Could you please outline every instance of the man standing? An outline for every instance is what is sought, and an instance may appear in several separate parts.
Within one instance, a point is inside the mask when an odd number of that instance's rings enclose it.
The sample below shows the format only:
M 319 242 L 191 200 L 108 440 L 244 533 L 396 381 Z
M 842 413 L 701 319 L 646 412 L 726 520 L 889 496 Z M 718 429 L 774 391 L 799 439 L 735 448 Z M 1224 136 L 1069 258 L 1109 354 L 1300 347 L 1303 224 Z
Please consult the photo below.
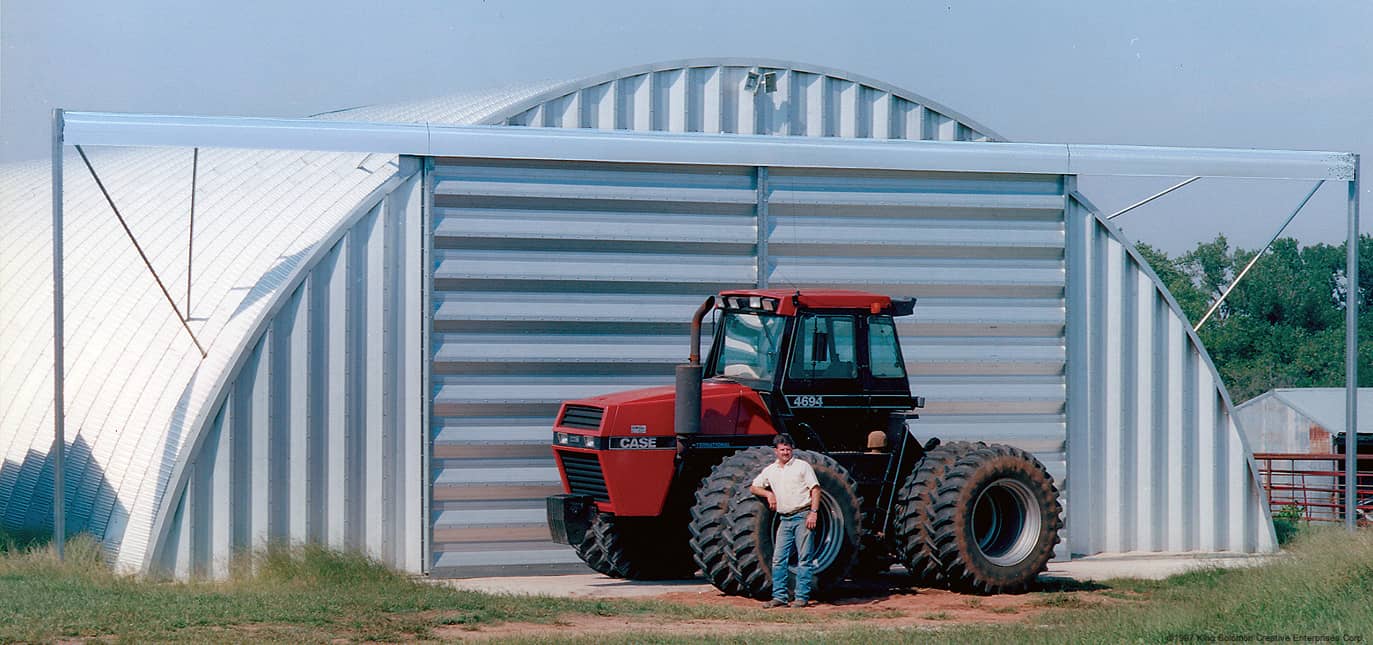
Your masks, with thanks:
M 795 598 L 792 607 L 808 607 L 813 571 L 811 534 L 817 523 L 820 498 L 820 488 L 812 467 L 805 461 L 793 458 L 795 443 L 789 435 L 781 434 L 774 438 L 773 444 L 776 461 L 767 465 L 753 481 L 750 489 L 753 494 L 766 498 L 770 509 L 778 513 L 779 524 L 775 538 L 772 562 L 772 599 L 763 605 L 766 609 L 786 605 L 789 574 L 788 564 L 794 549 L 797 557 Z

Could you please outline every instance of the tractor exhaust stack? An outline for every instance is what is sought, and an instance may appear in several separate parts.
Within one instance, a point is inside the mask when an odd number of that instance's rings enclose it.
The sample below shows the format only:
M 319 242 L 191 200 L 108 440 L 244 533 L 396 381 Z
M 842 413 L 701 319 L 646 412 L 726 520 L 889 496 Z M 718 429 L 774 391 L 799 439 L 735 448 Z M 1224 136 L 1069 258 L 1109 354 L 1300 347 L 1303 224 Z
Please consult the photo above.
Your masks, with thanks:
M 676 435 L 694 435 L 700 433 L 703 367 L 700 358 L 700 336 L 704 316 L 715 307 L 715 297 L 710 295 L 696 311 L 693 317 L 691 326 L 689 363 L 677 365 L 675 371 L 676 382 L 675 387 L 674 428 Z

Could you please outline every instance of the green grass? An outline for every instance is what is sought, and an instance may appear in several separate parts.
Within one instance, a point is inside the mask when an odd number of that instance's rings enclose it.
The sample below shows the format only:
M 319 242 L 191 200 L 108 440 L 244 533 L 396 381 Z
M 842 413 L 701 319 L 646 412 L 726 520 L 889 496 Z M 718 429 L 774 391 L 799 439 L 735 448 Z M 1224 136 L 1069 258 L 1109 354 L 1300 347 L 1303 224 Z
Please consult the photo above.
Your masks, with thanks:
M 712 642 L 900 642 L 935 638 L 952 643 L 1054 643 L 1165 642 L 1238 639 L 1271 640 L 1365 637 L 1373 633 L 1373 533 L 1316 528 L 1303 531 L 1289 546 L 1289 554 L 1257 568 L 1200 570 L 1160 581 L 1116 580 L 1089 586 L 1058 585 L 1035 595 L 1027 617 L 1007 625 L 965 626 L 928 613 L 918 626 L 879 627 L 863 622 L 899 614 L 883 610 L 830 613 L 766 611 L 725 606 L 626 600 L 589 600 L 481 594 L 418 582 L 361 556 L 311 547 L 269 549 L 237 563 L 230 581 L 187 583 L 145 580 L 116 574 L 107 569 L 95 541 L 81 536 L 69 542 L 66 561 L 58 563 L 47 545 L 0 535 L 0 543 L 9 544 L 0 555 L 0 642 L 95 638 L 129 641 L 312 642 L 343 640 L 389 641 L 431 638 L 454 628 L 480 628 L 510 621 L 552 625 L 578 615 L 625 617 L 645 625 L 637 631 L 582 635 L 567 642 L 683 642 L 703 639 L 652 632 L 657 624 L 697 620 L 774 625 L 774 629 L 710 635 Z M 525 638 L 530 642 L 547 641 L 546 635 Z M 969 608 L 983 603 L 969 598 Z
M 511 621 L 550 624 L 567 615 L 646 617 L 656 620 L 718 620 L 759 622 L 813 622 L 820 619 L 802 612 L 771 612 L 730 607 L 629 600 L 592 600 L 483 594 L 419 582 L 360 555 L 340 553 L 317 547 L 275 548 L 238 560 L 230 580 L 219 582 L 184 582 L 154 581 L 114 574 L 105 564 L 96 541 L 82 535 L 68 542 L 65 562 L 58 562 L 49 545 L 10 549 L 0 555 L 0 642 L 112 637 L 125 641 L 320 642 L 335 640 L 389 641 L 431 637 L 435 627 L 455 625 L 477 627 Z M 851 619 L 861 619 L 870 613 L 849 611 Z
M 1162 581 L 1112 580 L 1103 584 L 1110 589 L 1101 594 L 1117 601 L 1085 600 L 1078 596 L 1046 594 L 1034 604 L 1050 608 L 1027 622 L 1007 626 L 962 628 L 941 633 L 941 638 L 952 642 L 995 643 L 1213 642 L 1217 640 L 1276 640 L 1367 639 L 1373 630 L 1373 532 L 1361 531 L 1352 535 L 1341 529 L 1317 527 L 1303 530 L 1288 546 L 1288 555 L 1261 566 L 1235 569 L 1206 569 L 1175 576 Z M 836 638 L 867 641 L 905 638 L 899 631 L 882 634 L 838 634 Z

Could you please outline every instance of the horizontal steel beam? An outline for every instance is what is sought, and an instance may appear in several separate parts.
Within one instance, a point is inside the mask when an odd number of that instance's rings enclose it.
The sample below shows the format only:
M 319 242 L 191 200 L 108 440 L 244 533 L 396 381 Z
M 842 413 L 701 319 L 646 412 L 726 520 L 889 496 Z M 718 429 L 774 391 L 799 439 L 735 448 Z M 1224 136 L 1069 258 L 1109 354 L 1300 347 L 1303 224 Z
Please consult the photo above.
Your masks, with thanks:
M 63 139 L 69 145 L 208 147 L 364 152 L 429 156 L 680 164 L 1090 175 L 1220 177 L 1351 181 L 1357 157 L 1352 153 L 1231 149 L 1173 148 L 1132 146 L 864 140 L 858 139 L 613 131 L 578 129 L 369 123 L 304 119 L 172 116 L 79 112 L 66 112 Z

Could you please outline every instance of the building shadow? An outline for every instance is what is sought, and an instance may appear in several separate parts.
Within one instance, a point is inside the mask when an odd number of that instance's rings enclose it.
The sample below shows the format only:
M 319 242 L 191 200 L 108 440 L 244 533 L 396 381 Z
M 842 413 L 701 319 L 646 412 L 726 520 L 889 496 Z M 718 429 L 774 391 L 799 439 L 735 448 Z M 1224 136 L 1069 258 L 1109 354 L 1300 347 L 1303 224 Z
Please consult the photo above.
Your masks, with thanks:
M 20 461 L 5 459 L 0 462 L 0 502 L 4 511 L 0 516 L 0 529 L 18 547 L 41 545 L 53 537 L 54 466 L 51 453 L 30 449 Z M 64 521 L 67 537 L 84 532 L 100 540 L 107 556 L 112 554 L 109 544 L 105 544 L 106 530 L 113 522 L 122 526 L 127 511 L 119 501 L 100 464 L 92 458 L 91 446 L 78 434 L 67 446 L 64 468 Z

